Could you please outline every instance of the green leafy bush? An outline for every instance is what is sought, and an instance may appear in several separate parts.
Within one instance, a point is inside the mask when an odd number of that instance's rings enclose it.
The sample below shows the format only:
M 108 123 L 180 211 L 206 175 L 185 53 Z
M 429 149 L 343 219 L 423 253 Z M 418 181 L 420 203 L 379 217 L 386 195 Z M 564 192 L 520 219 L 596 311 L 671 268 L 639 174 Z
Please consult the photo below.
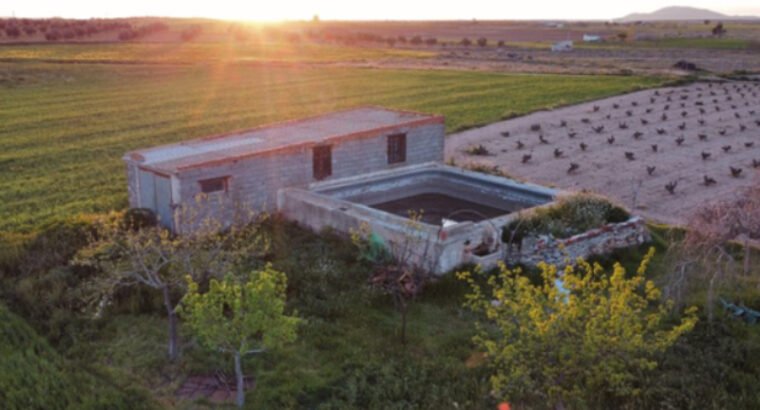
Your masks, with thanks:
M 342 377 L 317 395 L 325 396 L 317 408 L 324 409 L 435 409 L 458 408 L 493 408 L 494 404 L 488 393 L 488 385 L 484 381 L 487 376 L 481 369 L 467 369 L 461 366 L 454 366 L 443 360 L 410 360 L 406 361 L 398 360 L 379 363 L 350 364 L 342 369 Z
M 344 316 L 367 298 L 367 282 L 369 269 L 360 262 L 351 243 L 344 238 L 330 232 L 324 232 L 319 235 L 299 228 L 293 223 L 273 217 L 266 225 L 271 241 L 271 258 L 275 268 L 288 273 L 288 301 L 302 316 L 331 320 Z
M 133 229 L 140 229 L 148 227 L 155 227 L 158 223 L 158 218 L 154 211 L 146 208 L 130 208 L 123 214 L 123 222 L 124 226 Z
M 756 366 L 760 358 L 760 329 L 756 326 L 750 326 L 726 314 L 717 318 L 711 323 L 706 320 L 700 320 L 694 330 L 682 338 L 668 351 L 664 354 L 657 369 L 651 377 L 643 380 L 641 401 L 628 404 L 629 408 L 661 408 L 684 409 L 692 408 L 711 409 L 760 409 L 760 367 Z
M 83 322 L 80 316 L 85 307 L 87 300 L 83 287 L 94 272 L 84 269 L 76 269 L 68 267 L 68 262 L 79 249 L 86 243 L 93 231 L 92 217 L 87 216 L 78 216 L 62 222 L 57 222 L 46 226 L 37 233 L 23 237 L 17 237 L 11 251 L 2 253 L 0 264 L 0 297 L 33 326 L 35 330 L 56 343 L 67 337 L 72 340 L 77 338 L 76 333 Z M 5 236 L 6 241 L 0 241 L 0 248 L 7 244 L 10 237 Z
M 629 219 L 630 215 L 626 210 L 603 197 L 584 193 L 561 197 L 552 205 L 529 210 L 524 213 L 503 228 L 502 240 L 509 243 L 512 239 L 519 242 L 522 238 L 531 235 L 551 235 L 557 238 L 565 238 L 597 228 L 609 223 L 616 223 L 623 222 Z
M 84 328 L 92 324 L 88 316 L 92 314 L 90 303 L 95 300 L 90 297 L 95 294 L 89 286 L 98 273 L 95 269 L 79 266 L 71 266 L 69 262 L 75 253 L 81 249 L 94 234 L 94 218 L 90 216 L 78 216 L 65 221 L 52 223 L 35 234 L 16 238 L 12 251 L 3 252 L 0 261 L 0 296 L 39 333 L 59 347 L 66 347 L 78 341 Z M 145 313 L 163 309 L 159 298 L 142 288 L 117 290 L 108 309 L 113 313 Z M 143 223 L 145 219 L 124 215 L 125 223 Z
M 361 357 L 343 358 L 326 372 L 324 368 L 317 373 L 307 367 L 292 366 L 297 362 L 277 363 L 278 358 L 274 359 L 269 371 L 258 371 L 257 386 L 262 386 L 250 393 L 248 398 L 253 408 L 278 409 L 282 408 L 327 409 L 484 409 L 495 407 L 489 391 L 485 366 L 469 368 L 447 356 L 424 358 L 398 351 L 398 354 L 385 354 L 381 355 L 370 353 Z
M 52 409 L 145 409 L 156 408 L 143 391 L 132 387 L 123 387 L 115 385 L 103 374 L 93 374 L 82 366 L 70 362 L 61 357 L 50 345 L 22 320 L 0 305 L 0 385 L 0 401 L 2 408 L 11 410 Z
M 57 266 L 65 265 L 79 249 L 85 245 L 94 231 L 94 217 L 89 215 L 80 215 L 63 221 L 50 223 L 33 234 L 25 235 L 14 235 L 6 234 L 0 235 L 0 248 L 9 248 L 0 252 L 0 277 L 20 276 L 32 272 L 42 272 Z

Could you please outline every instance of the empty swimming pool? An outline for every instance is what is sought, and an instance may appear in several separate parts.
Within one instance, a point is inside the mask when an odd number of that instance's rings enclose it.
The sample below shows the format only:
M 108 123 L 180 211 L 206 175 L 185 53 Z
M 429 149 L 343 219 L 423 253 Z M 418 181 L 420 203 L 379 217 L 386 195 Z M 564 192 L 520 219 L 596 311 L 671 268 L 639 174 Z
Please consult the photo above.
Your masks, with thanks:
M 440 225 L 445 220 L 452 222 L 470 221 L 477 222 L 513 212 L 507 207 L 494 207 L 439 193 L 423 193 L 394 200 L 371 205 L 374 208 L 397 215 L 407 217 L 411 212 L 420 214 L 422 222 L 434 225 Z
M 283 215 L 317 231 L 327 228 L 350 234 L 364 225 L 384 239 L 392 252 L 402 249 L 413 252 L 416 263 L 423 264 L 436 273 L 443 273 L 463 263 L 476 262 L 491 268 L 501 258 L 500 229 L 515 217 L 517 211 L 552 202 L 557 192 L 552 189 L 523 183 L 505 178 L 478 173 L 436 163 L 429 163 L 312 184 L 307 189 L 288 188 L 278 191 L 278 208 Z M 409 225 L 409 211 L 422 211 L 422 224 Z M 476 249 L 485 249 L 489 252 L 475 261 Z M 413 247 L 408 246 L 411 239 Z

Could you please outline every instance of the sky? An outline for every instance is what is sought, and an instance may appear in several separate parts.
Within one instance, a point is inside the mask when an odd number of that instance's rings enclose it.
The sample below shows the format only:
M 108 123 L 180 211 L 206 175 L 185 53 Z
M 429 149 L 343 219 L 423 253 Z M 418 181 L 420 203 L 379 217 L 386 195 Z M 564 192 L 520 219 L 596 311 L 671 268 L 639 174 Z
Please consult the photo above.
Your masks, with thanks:
M 487 20 L 510 19 L 596 19 L 605 20 L 620 17 L 633 12 L 650 12 L 669 4 L 705 8 L 731 15 L 760 15 L 760 0 L 690 0 L 686 3 L 665 3 L 661 0 L 612 1 L 608 0 L 533 0 L 520 2 L 512 0 L 470 0 L 464 1 L 438 0 L 434 1 L 422 0 L 261 0 L 236 1 L 230 0 L 197 1 L 179 0 L 132 0 L 110 1 L 62 0 L 0 0 L 0 16 L 87 18 L 146 16 L 191 17 L 204 17 L 220 19 L 270 21 L 311 19 L 315 14 L 324 20 L 463 20 L 476 19 Z

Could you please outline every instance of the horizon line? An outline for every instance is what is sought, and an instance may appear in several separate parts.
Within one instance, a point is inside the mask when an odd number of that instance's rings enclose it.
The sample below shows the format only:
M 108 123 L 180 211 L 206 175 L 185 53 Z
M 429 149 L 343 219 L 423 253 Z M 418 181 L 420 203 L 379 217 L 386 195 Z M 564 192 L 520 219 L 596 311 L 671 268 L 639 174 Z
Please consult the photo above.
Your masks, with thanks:
M 173 16 L 151 15 L 139 15 L 104 17 L 93 16 L 89 17 L 38 16 L 34 17 L 28 16 L 4 16 L 0 15 L 0 19 L 50 19 L 73 20 L 108 20 L 131 19 L 156 19 L 201 20 L 266 23 L 308 23 L 353 22 L 472 22 L 612 22 L 625 19 L 632 15 L 649 13 L 632 13 L 625 16 L 613 18 L 511 18 L 507 19 L 491 18 L 482 19 L 478 18 L 454 18 L 450 19 L 444 18 L 429 19 L 423 18 L 417 18 L 397 19 L 393 18 L 385 19 L 364 19 L 360 18 L 354 19 L 339 18 L 327 19 L 320 18 L 316 22 L 312 19 L 246 19 L 200 16 Z M 755 19 L 760 20 L 760 15 L 725 15 L 716 20 Z M 682 19 L 650 19 L 639 20 L 646 22 L 689 21 L 703 21 L 705 18 L 684 18 Z

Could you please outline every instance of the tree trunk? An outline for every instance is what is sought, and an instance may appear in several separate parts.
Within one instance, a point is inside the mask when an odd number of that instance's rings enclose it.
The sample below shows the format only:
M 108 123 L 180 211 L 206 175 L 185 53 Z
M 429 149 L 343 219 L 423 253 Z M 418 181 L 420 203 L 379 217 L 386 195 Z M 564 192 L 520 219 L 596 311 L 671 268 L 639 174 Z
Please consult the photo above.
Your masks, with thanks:
M 714 294 L 714 290 L 715 282 L 721 270 L 717 270 L 710 279 L 708 287 L 707 298 L 707 312 L 708 322 L 712 324 L 713 316 Z
M 178 345 L 177 322 L 177 316 L 171 301 L 170 294 L 168 286 L 164 286 L 162 290 L 163 294 L 164 304 L 167 311 L 169 332 L 168 351 L 168 356 L 171 361 L 175 361 L 178 356 Z
M 748 233 L 744 241 L 744 259 L 743 264 L 744 276 L 747 277 L 749 276 L 750 264 L 750 251 L 751 253 L 750 244 L 750 239 Z
M 241 357 L 241 352 L 235 352 L 234 361 L 236 380 L 237 391 L 236 392 L 236 403 L 237 407 L 242 408 L 244 405 L 245 396 L 244 389 L 244 382 L 242 370 Z
M 401 335 L 401 339 L 402 345 L 406 346 L 406 338 L 407 318 L 408 305 L 402 302 L 401 310 L 402 322 Z

